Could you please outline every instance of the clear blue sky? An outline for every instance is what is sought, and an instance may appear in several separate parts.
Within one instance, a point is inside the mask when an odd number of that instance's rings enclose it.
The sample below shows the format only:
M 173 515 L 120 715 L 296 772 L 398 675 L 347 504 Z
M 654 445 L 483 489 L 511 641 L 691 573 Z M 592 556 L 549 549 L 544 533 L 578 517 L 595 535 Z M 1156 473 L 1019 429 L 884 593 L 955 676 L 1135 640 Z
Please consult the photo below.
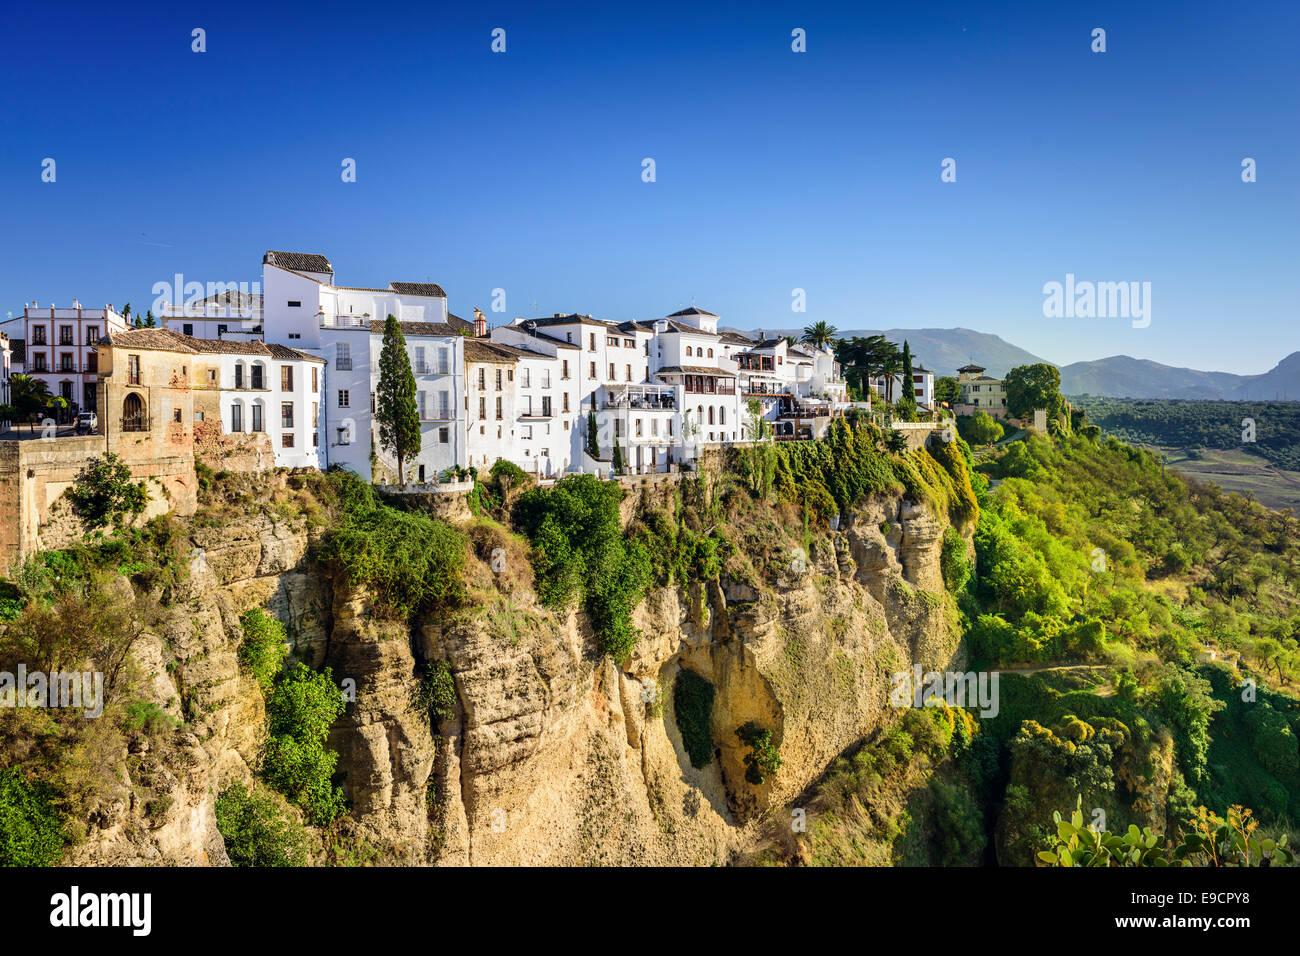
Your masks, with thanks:
M 286 12 L 237 2 L 75 8 L 8 4 L 0 33 L 0 316 L 30 300 L 148 305 L 155 280 L 256 281 L 267 247 L 328 254 L 343 285 L 431 278 L 447 288 L 453 312 L 490 308 L 492 289 L 506 289 L 507 317 L 574 310 L 617 319 L 658 317 L 692 300 L 741 328 L 795 326 L 824 318 L 839 327 L 966 327 L 994 333 L 1058 363 L 1124 353 L 1172 364 L 1255 374 L 1300 346 L 1300 61 L 1295 52 L 1300 3 L 899 3 L 810 8 L 802 4 L 653 3 L 432 5 L 405 10 L 378 2 L 298 5 Z M 1152 282 L 1152 325 L 1142 330 L 1121 319 L 1044 319 L 1042 285 L 1070 271 L 1082 279 Z M 1241 183 L 1242 158 L 1257 159 L 1258 183 Z M 492 28 L 507 29 L 507 53 L 490 52 Z M 1090 52 L 1092 28 L 1107 29 L 1107 53 Z M 42 158 L 57 159 L 57 183 L 40 182 Z M 808 53 L 790 52 L 792 28 L 806 29 Z M 944 157 L 957 159 L 957 183 L 939 182 Z M 357 183 L 340 181 L 342 158 L 357 159 Z M 207 53 L 190 52 L 193 27 L 207 30 Z M 657 182 L 641 182 L 642 158 L 656 159 Z M 790 311 L 794 287 L 806 289 L 807 313 Z

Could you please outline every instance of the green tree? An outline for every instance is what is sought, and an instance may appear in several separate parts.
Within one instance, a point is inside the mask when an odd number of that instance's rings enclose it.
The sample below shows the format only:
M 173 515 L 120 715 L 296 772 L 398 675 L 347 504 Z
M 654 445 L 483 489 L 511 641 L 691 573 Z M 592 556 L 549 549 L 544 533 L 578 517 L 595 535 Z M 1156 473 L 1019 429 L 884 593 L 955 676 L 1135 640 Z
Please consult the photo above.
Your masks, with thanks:
M 390 314 L 386 318 L 380 362 L 380 377 L 376 393 L 376 419 L 379 424 L 379 440 L 382 447 L 397 457 L 399 486 L 404 488 L 406 480 L 405 463 L 419 454 L 421 447 L 420 423 L 415 399 L 416 385 L 400 324 L 394 315 Z
M 281 622 L 260 608 L 253 608 L 243 614 L 240 619 L 243 636 L 238 652 L 238 660 L 250 669 L 266 694 L 270 692 L 274 679 L 279 672 L 288 651 L 286 630 Z
M 586 452 L 592 459 L 598 460 L 600 456 L 600 450 L 598 436 L 598 430 L 595 412 L 593 408 L 588 415 L 585 440 Z
M 902 392 L 895 407 L 896 414 L 905 421 L 912 421 L 916 418 L 917 407 L 915 396 L 914 377 L 912 357 L 908 343 L 905 339 L 903 348 L 901 372 Z
M 836 327 L 823 320 L 817 322 L 804 328 L 801 341 L 822 349 L 827 348 L 832 342 L 837 331 Z
M 1049 419 L 1059 418 L 1064 411 L 1065 403 L 1060 393 L 1060 373 L 1057 367 L 1044 363 L 1015 367 L 1009 371 L 1004 382 L 1007 396 L 1007 410 L 1012 417 L 1021 418 L 1031 414 L 1036 409 L 1044 409 Z
M 959 403 L 961 398 L 961 389 L 958 379 L 950 376 L 943 376 L 936 379 L 934 392 L 936 402 L 947 403 L 951 405 Z
M 10 376 L 10 403 L 15 410 L 16 419 L 27 419 L 30 425 L 34 425 L 34 421 L 47 411 L 53 398 L 49 391 L 48 386 L 44 381 L 22 373 L 15 373 Z
M 975 445 L 985 445 L 1000 441 L 1004 434 L 1004 427 L 984 411 L 977 411 L 972 418 L 962 418 L 959 422 L 959 429 L 966 440 Z
M 102 458 L 92 459 L 81 471 L 71 486 L 64 493 L 70 503 L 73 514 L 79 519 L 85 531 L 93 531 L 110 524 L 119 531 L 130 521 L 143 512 L 149 499 L 149 494 L 144 482 L 133 482 L 129 467 L 116 454 L 108 453 Z
M 773 743 L 773 732 L 769 729 L 761 728 L 751 720 L 736 730 L 736 735 L 742 742 L 750 747 L 750 752 L 743 757 L 746 768 L 745 780 L 754 785 L 761 785 L 768 776 L 775 775 L 782 762 L 776 747 Z
M 339 688 L 334 683 L 329 668 L 319 674 L 299 662 L 295 668 L 284 673 L 277 682 L 267 704 L 270 735 L 263 761 L 263 774 L 267 783 L 303 810 L 308 821 L 318 826 L 326 826 L 345 811 L 344 793 L 331 782 L 339 754 L 325 747 L 331 725 L 343 712 L 345 704 Z

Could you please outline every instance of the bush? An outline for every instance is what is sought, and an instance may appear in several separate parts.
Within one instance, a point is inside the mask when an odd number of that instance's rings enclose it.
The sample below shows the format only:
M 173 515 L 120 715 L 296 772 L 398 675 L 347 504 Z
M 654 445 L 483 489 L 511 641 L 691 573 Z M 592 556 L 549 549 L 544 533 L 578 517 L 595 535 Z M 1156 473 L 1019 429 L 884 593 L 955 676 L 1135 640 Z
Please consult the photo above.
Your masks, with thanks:
M 237 783 L 221 793 L 215 802 L 215 815 L 218 828 L 224 839 L 227 853 L 233 866 L 282 867 L 304 866 L 307 862 L 309 841 L 306 831 L 271 794 L 249 789 Z
M 960 592 L 970 578 L 973 571 L 973 563 L 968 555 L 966 541 L 953 527 L 949 526 L 944 529 L 941 548 L 941 572 L 946 587 L 954 593 Z
M 110 524 L 119 529 L 144 511 L 149 495 L 144 482 L 132 482 L 130 469 L 116 454 L 108 453 L 102 458 L 92 459 L 81 471 L 73 483 L 63 494 L 68 498 L 73 513 L 81 522 L 85 531 L 93 531 Z
M 466 539 L 462 533 L 441 520 L 392 508 L 377 501 L 373 489 L 352 473 L 342 471 L 329 473 L 342 505 L 338 525 L 326 539 L 323 556 L 336 562 L 352 586 L 370 588 L 379 607 L 398 616 L 406 616 L 456 601 L 462 593 L 462 573 L 466 559 Z
M 436 729 L 440 723 L 454 715 L 457 699 L 454 678 L 447 660 L 441 659 L 431 662 L 421 677 L 417 694 L 417 706 L 429 711 L 432 726 Z
M 270 737 L 264 757 L 262 771 L 267 783 L 303 810 L 309 822 L 319 826 L 327 825 L 345 811 L 344 793 L 332 784 L 331 778 L 339 755 L 325 747 L 330 726 L 343 712 L 345 705 L 341 692 L 334 684 L 329 669 L 318 673 L 299 663 L 278 680 L 267 704 Z
M 751 720 L 736 730 L 736 735 L 742 742 L 750 747 L 750 752 L 743 757 L 746 768 L 745 780 L 754 785 L 761 785 L 767 777 L 775 774 L 781 765 L 781 759 L 773 741 L 773 732 L 769 729 L 761 728 Z
M 675 680 L 673 697 L 675 720 L 692 766 L 699 769 L 709 765 L 713 758 L 713 743 L 711 733 L 711 716 L 715 689 L 713 684 L 695 672 L 682 669 Z
M 265 693 L 270 690 L 274 679 L 281 669 L 282 663 L 288 652 L 286 632 L 283 624 L 260 608 L 252 608 L 239 618 L 244 635 L 238 651 L 238 660 L 250 669 Z
M 0 866 L 51 866 L 59 861 L 65 841 L 64 826 L 60 815 L 54 806 L 55 792 L 47 783 L 27 779 L 20 767 L 11 767 L 0 772 Z

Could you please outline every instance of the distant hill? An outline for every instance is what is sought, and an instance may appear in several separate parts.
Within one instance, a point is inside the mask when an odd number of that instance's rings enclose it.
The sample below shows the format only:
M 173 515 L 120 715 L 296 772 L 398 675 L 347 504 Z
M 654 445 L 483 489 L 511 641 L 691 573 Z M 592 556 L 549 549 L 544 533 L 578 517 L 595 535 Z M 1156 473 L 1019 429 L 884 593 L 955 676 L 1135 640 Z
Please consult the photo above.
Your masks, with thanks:
M 1111 397 L 1252 400 L 1300 400 L 1300 352 L 1295 352 L 1285 358 L 1266 374 L 1244 376 L 1231 373 L 1204 371 L 1166 366 L 1156 362 L 1124 356 L 1114 356 L 1094 361 L 1073 363 L 1061 368 L 1061 391 L 1068 396 L 1086 394 Z
M 1300 350 L 1281 360 L 1271 371 L 1256 376 L 1181 368 L 1123 355 L 1061 366 L 1061 391 L 1067 395 L 1090 395 L 1123 398 L 1164 398 L 1229 400 L 1300 400 Z M 883 334 L 900 346 L 905 338 L 922 365 L 938 375 L 955 375 L 958 367 L 972 363 L 984 366 L 988 374 L 1001 378 L 1013 367 L 1047 361 L 992 334 L 962 328 L 926 329 L 846 329 L 836 332 L 842 338 Z M 763 329 L 768 336 L 802 335 L 801 328 Z M 729 329 L 755 339 L 759 333 L 753 330 Z
M 923 366 L 939 376 L 955 376 L 957 368 L 973 363 L 986 367 L 988 374 L 999 377 L 1015 366 L 1040 363 L 1045 360 L 1007 342 L 998 336 L 963 328 L 942 329 L 929 328 L 925 329 L 847 329 L 838 331 L 837 336 L 843 338 L 884 334 L 886 338 L 901 346 L 905 338 Z M 768 336 L 802 335 L 802 329 L 763 329 Z M 756 338 L 759 333 L 751 330 L 733 329 L 743 335 Z

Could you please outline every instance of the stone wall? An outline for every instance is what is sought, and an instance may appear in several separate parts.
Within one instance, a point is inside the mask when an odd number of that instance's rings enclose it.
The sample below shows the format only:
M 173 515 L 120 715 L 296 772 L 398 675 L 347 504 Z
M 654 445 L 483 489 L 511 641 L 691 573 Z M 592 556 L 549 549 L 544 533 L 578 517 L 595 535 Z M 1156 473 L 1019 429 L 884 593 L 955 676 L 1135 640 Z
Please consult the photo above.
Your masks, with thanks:
M 250 433 L 224 434 L 219 412 L 212 414 L 205 412 L 205 420 L 194 422 L 194 456 L 216 471 L 230 471 L 243 473 L 269 471 L 275 468 L 274 452 L 269 436 L 264 432 Z
M 7 574 L 15 563 L 36 550 L 66 547 L 84 536 L 62 495 L 89 461 L 105 454 L 105 436 L 96 435 L 80 437 L 66 437 L 50 440 L 36 439 L 0 442 L 0 574 Z M 141 521 L 172 510 L 181 515 L 193 514 L 197 504 L 197 484 L 189 444 L 181 444 L 182 452 L 155 458 L 133 453 L 131 445 L 121 446 L 116 452 L 126 461 L 134 478 L 146 480 L 150 500 Z

